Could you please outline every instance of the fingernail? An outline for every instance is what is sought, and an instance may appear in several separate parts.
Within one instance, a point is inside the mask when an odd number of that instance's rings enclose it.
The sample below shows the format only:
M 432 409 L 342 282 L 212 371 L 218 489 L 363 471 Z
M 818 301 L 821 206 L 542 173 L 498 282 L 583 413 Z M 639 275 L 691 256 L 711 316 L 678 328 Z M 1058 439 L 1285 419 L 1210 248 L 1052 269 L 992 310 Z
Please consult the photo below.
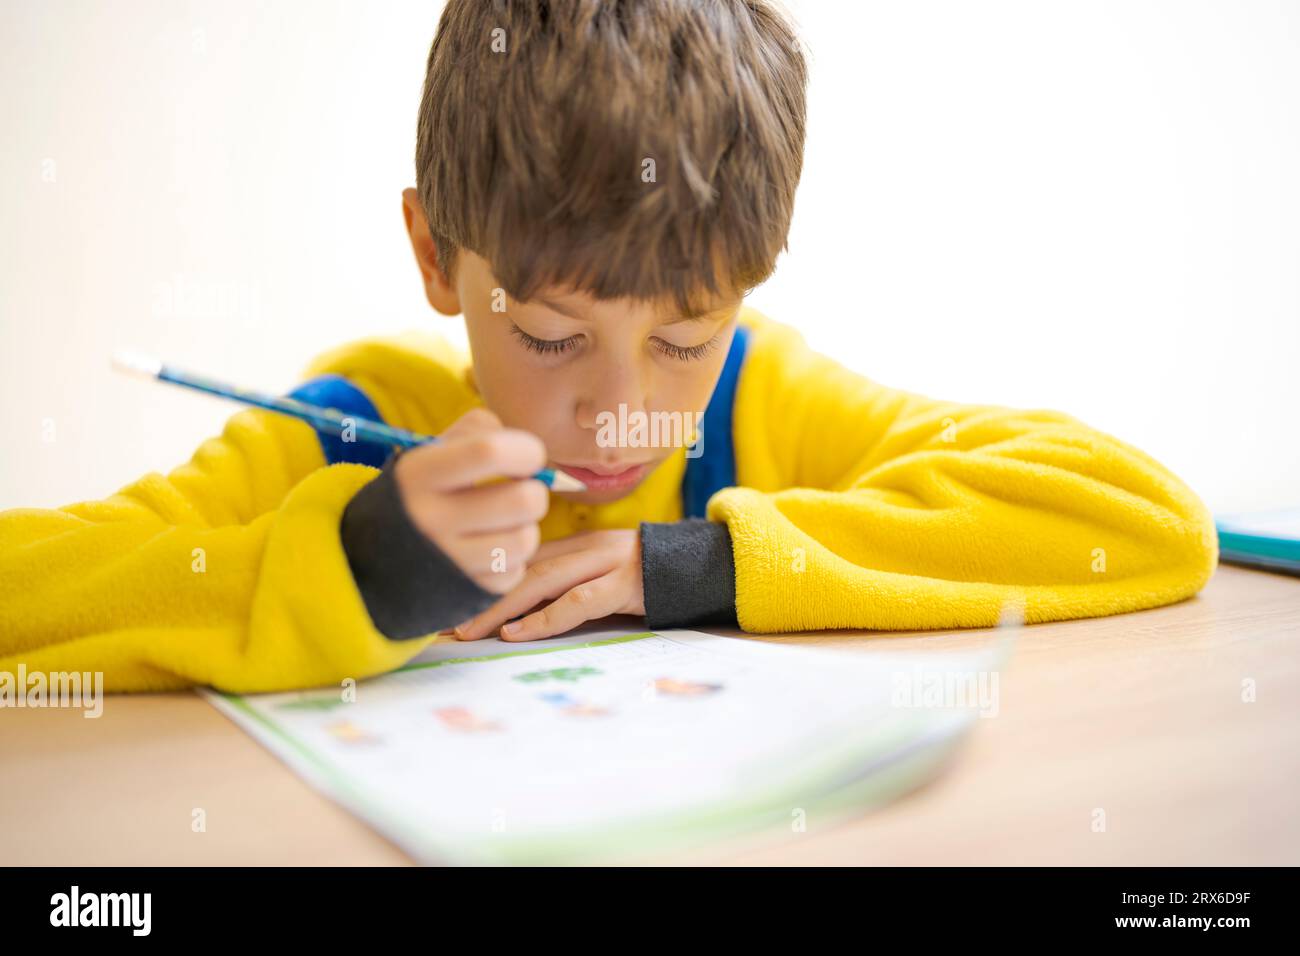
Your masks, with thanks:
M 514 634 L 520 630 L 520 626 L 516 621 L 502 625 L 501 630 L 501 634 L 504 636 Z

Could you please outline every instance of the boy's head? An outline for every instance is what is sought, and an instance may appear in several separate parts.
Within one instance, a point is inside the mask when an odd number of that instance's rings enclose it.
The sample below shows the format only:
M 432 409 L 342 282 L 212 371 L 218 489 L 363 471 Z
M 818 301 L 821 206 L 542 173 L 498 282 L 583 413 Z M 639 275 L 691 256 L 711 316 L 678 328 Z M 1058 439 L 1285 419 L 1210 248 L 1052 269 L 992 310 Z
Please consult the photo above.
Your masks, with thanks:
M 806 67 L 793 30 L 766 0 L 448 0 L 431 50 L 419 118 L 416 189 L 404 193 L 404 211 L 429 301 L 440 313 L 465 315 L 476 381 L 485 403 L 506 425 L 536 432 L 547 446 L 550 463 L 587 479 L 581 468 L 610 472 L 641 465 L 623 481 L 596 482 L 577 499 L 599 503 L 625 495 L 674 448 L 638 446 L 601 428 L 624 407 L 625 422 L 662 412 L 695 418 L 706 406 L 720 372 L 744 294 L 769 276 L 785 242 L 803 160 Z

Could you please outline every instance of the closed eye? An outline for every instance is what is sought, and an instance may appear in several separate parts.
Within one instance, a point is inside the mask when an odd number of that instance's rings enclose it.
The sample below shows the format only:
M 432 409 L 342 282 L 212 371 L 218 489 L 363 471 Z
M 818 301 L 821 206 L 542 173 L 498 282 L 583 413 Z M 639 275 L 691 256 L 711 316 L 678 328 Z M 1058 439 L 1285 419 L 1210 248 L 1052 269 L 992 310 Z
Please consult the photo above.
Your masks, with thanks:
M 582 336 L 576 335 L 557 340 L 542 339 L 532 336 L 511 322 L 511 332 L 521 343 L 524 347 L 539 354 L 558 354 L 570 351 L 578 345 Z M 718 335 L 696 346 L 680 346 L 655 337 L 656 348 L 667 356 L 679 361 L 690 361 L 702 359 L 716 348 L 718 343 Z
M 511 322 L 511 331 L 525 347 L 540 354 L 553 354 L 567 352 L 576 346 L 581 337 L 576 335 L 564 339 L 554 340 L 541 339 L 530 335 Z
M 686 347 L 676 345 L 656 338 L 657 347 L 662 352 L 672 358 L 682 361 L 688 361 L 701 359 L 715 349 L 718 343 L 718 335 L 699 345 Z

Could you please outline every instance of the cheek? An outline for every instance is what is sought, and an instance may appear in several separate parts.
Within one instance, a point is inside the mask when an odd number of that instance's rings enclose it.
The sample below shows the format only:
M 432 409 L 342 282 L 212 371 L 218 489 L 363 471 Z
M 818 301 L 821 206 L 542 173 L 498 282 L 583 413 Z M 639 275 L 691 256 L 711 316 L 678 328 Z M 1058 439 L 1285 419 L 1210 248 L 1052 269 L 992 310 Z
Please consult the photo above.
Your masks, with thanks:
M 527 430 L 541 437 L 548 445 L 562 434 L 566 423 L 572 424 L 571 401 L 568 397 L 568 385 L 554 373 L 543 375 L 504 351 L 487 356 L 475 351 L 475 377 L 486 406 L 497 415 L 505 426 Z
M 498 416 L 508 427 L 527 427 L 520 421 L 521 413 L 526 412 L 526 403 L 520 401 L 520 383 L 525 377 L 513 355 L 510 342 L 494 327 L 498 324 L 485 317 L 476 316 L 468 321 L 468 335 L 475 382 L 486 406 Z

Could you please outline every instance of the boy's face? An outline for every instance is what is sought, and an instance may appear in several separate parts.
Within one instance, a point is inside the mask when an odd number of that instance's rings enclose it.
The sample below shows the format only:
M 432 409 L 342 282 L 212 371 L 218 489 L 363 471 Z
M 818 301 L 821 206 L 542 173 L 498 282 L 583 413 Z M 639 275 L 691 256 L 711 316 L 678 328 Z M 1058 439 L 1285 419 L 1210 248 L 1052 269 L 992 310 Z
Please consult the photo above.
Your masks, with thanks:
M 568 499 L 597 505 L 624 497 L 689 439 L 710 398 L 730 346 L 743 296 L 716 299 L 699 318 L 682 318 L 671 305 L 632 300 L 598 300 L 585 293 L 545 290 L 525 305 L 506 295 L 484 258 L 460 249 L 450 284 L 438 272 L 429 247 L 422 250 L 418 226 L 408 196 L 407 219 L 430 301 L 443 314 L 464 313 L 471 350 L 475 381 L 486 405 L 507 426 L 538 434 L 547 448 L 549 465 L 569 472 L 589 485 L 586 492 L 564 494 Z M 647 426 L 636 432 L 638 420 Z

